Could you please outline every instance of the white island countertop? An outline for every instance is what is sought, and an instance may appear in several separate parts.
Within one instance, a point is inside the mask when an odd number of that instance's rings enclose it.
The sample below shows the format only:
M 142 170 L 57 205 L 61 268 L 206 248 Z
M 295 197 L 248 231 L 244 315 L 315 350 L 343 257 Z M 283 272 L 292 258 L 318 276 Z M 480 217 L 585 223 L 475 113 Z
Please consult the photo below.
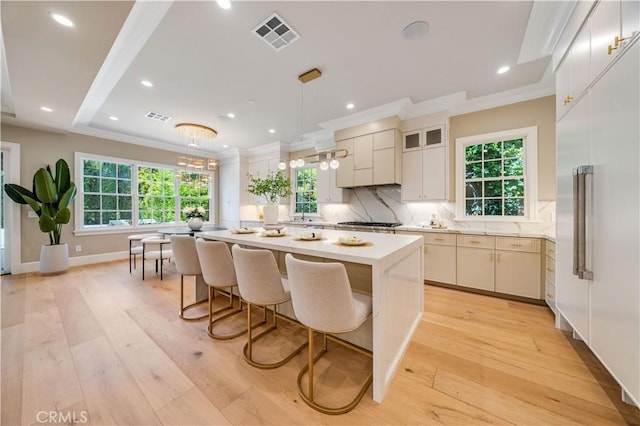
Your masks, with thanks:
M 272 237 L 262 236 L 262 228 L 258 228 L 257 232 L 250 234 L 234 234 L 230 230 L 203 232 L 197 235 L 207 239 L 213 239 L 233 243 L 243 244 L 275 250 L 281 250 L 290 252 L 371 265 L 399 251 L 415 249 L 422 245 L 422 240 L 419 236 L 387 234 L 341 230 L 312 230 L 301 228 L 284 229 L 285 236 Z M 361 246 L 349 246 L 343 245 L 338 242 L 339 237 L 351 237 L 352 235 L 368 243 Z M 302 233 L 317 232 L 321 234 L 323 239 L 319 240 L 306 241 L 296 238 Z
M 424 310 L 424 289 L 423 270 L 424 266 L 423 237 L 419 235 L 405 235 L 347 231 L 343 230 L 312 230 L 300 228 L 291 228 L 284 231 L 286 235 L 269 237 L 261 234 L 261 229 L 251 234 L 237 234 L 227 230 L 200 233 L 199 237 L 247 246 L 359 264 L 370 266 L 372 306 L 372 316 L 363 326 L 351 333 L 361 332 L 360 337 L 364 343 L 360 346 L 373 350 L 373 401 L 381 402 L 420 321 Z M 346 246 L 339 243 L 338 238 L 354 236 L 367 242 L 360 246 Z M 296 239 L 301 233 L 319 232 L 324 239 L 315 241 L 301 241 Z

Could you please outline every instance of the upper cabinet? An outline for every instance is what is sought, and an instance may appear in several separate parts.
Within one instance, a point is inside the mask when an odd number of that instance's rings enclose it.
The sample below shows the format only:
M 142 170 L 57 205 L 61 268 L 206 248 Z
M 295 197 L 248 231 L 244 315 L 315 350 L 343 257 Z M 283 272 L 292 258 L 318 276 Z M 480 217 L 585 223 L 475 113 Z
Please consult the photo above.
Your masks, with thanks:
M 336 181 L 337 186 L 343 188 L 401 183 L 402 170 L 401 161 L 401 143 L 399 131 L 395 128 L 358 136 L 336 142 L 336 149 L 345 149 L 349 152 L 347 158 L 340 160 L 340 166 L 337 170 Z
M 556 70 L 556 111 L 558 120 L 570 109 L 587 89 L 607 68 L 628 45 L 640 30 L 640 2 L 633 0 L 623 1 L 601 1 L 597 2 L 571 44 L 571 48 L 566 53 L 562 61 Z
M 336 181 L 337 175 L 337 171 L 333 169 L 330 169 L 325 171 L 321 170 L 318 171 L 317 186 L 317 203 L 341 203 L 348 202 L 348 191 L 343 190 L 341 187 L 337 187 Z M 341 163 L 341 167 L 345 166 Z
M 402 201 L 424 201 L 445 200 L 447 195 L 447 170 L 446 125 L 440 125 L 414 131 L 404 132 L 403 137 L 403 183 L 401 193 Z

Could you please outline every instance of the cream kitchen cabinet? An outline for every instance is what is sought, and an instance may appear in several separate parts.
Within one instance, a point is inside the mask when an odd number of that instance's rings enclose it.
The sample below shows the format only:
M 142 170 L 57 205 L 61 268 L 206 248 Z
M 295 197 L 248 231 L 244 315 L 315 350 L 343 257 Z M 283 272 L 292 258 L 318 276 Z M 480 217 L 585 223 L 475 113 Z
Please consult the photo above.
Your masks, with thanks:
M 401 183 L 402 171 L 399 135 L 397 129 L 389 129 L 387 130 L 338 141 L 336 143 L 336 149 L 346 149 L 349 154 L 346 159 L 340 159 L 340 166 L 337 170 L 336 182 L 338 187 L 345 188 L 364 186 L 391 184 Z
M 555 280 L 555 252 L 556 250 L 555 243 L 550 241 L 546 241 L 545 255 L 545 300 L 548 306 L 557 314 L 557 311 L 555 299 L 556 299 Z
M 346 195 L 347 191 L 341 188 L 336 186 L 337 171 L 332 169 L 325 170 L 327 171 L 318 170 L 317 187 L 317 203 L 343 203 L 348 201 L 348 195 Z
M 541 260 L 541 240 L 537 238 L 496 237 L 495 270 L 495 292 L 536 299 L 542 299 Z
M 424 280 L 433 282 L 451 284 L 456 285 L 456 235 L 442 232 L 426 232 L 396 231 L 396 234 L 422 235 L 424 240 Z
M 402 201 L 426 201 L 445 200 L 447 196 L 447 167 L 446 128 L 445 125 L 403 133 L 403 172 L 401 194 Z
M 495 291 L 495 237 L 491 236 L 471 235 L 457 235 L 457 284 L 461 286 L 490 291 Z
M 456 284 L 456 236 L 453 234 L 437 233 L 424 233 L 424 280 L 452 284 Z

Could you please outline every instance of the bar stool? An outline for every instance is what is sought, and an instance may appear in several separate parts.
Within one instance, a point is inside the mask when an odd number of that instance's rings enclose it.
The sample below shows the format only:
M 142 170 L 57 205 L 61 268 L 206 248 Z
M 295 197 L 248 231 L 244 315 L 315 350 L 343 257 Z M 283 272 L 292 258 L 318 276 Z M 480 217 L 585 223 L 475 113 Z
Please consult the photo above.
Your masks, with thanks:
M 180 318 L 189 321 L 194 321 L 203 319 L 208 317 L 208 314 L 196 317 L 189 317 L 185 315 L 185 311 L 198 305 L 204 301 L 197 301 L 184 307 L 184 276 L 193 276 L 196 280 L 198 276 L 202 276 L 202 272 L 196 248 L 195 238 L 188 235 L 171 235 L 170 238 L 174 259 L 175 266 L 177 271 L 180 275 L 180 305 L 179 314 Z
M 327 351 L 327 340 L 333 341 L 368 356 L 372 356 L 371 352 L 330 335 L 349 332 L 359 328 L 372 313 L 372 300 L 370 296 L 353 292 L 344 265 L 340 263 L 324 263 L 303 261 L 295 258 L 289 253 L 285 257 L 294 312 L 299 321 L 308 328 L 309 356 L 308 363 L 299 372 L 297 382 L 299 395 L 311 408 L 326 414 L 343 414 L 353 409 L 359 403 L 374 379 L 372 370 L 355 398 L 342 407 L 328 407 L 315 402 L 313 384 L 314 386 L 313 369 L 314 365 Z M 313 356 L 313 342 L 314 330 L 323 334 L 323 348 L 317 355 Z M 305 393 L 302 387 L 302 378 L 308 370 L 308 389 Z
M 231 253 L 227 244 L 219 241 L 207 241 L 201 238 L 196 238 L 196 247 L 201 267 L 204 280 L 209 286 L 208 296 L 209 304 L 209 308 L 207 334 L 212 338 L 220 340 L 225 340 L 237 337 L 245 333 L 246 329 L 226 335 L 215 334 L 213 331 L 213 324 L 237 314 L 242 313 L 242 300 L 238 296 L 239 304 L 239 308 L 234 309 L 233 300 L 234 299 L 233 288 L 237 286 L 236 274 Z M 229 305 L 225 307 L 213 311 L 213 301 L 214 291 L 229 296 Z M 219 317 L 214 320 L 212 316 L 229 309 L 234 310 Z
M 160 278 L 163 279 L 163 260 L 169 260 L 173 255 L 173 251 L 169 248 L 164 246 L 170 245 L 170 240 L 159 237 L 152 237 L 148 238 L 141 239 L 142 247 L 142 278 L 144 281 L 145 273 L 144 263 L 146 259 L 155 259 L 155 268 L 157 274 L 159 265 L 160 269 Z M 148 249 L 151 247 L 155 248 L 155 250 Z
M 143 247 L 142 248 L 141 240 L 145 238 L 157 237 L 161 237 L 163 235 L 156 233 L 149 233 L 145 234 L 136 234 L 128 236 L 129 246 L 129 264 L 130 274 L 132 271 L 132 257 L 133 259 L 133 268 L 136 269 L 136 261 L 137 255 L 141 255 Z
M 247 330 L 248 334 L 247 341 L 243 349 L 243 354 L 246 362 L 255 367 L 265 369 L 276 368 L 285 364 L 309 345 L 306 341 L 292 352 L 280 360 L 272 363 L 261 363 L 253 360 L 252 347 L 255 342 L 277 328 L 277 322 L 278 318 L 294 323 L 299 324 L 298 322 L 278 313 L 276 306 L 291 300 L 288 283 L 286 278 L 281 277 L 274 255 L 270 250 L 256 249 L 245 249 L 234 243 L 232 250 L 239 291 L 242 298 L 248 306 L 247 323 Z M 264 322 L 266 322 L 266 310 L 267 306 L 273 306 L 273 323 L 265 330 L 256 336 L 252 336 L 253 328 L 251 310 L 252 305 L 262 307 L 265 314 Z

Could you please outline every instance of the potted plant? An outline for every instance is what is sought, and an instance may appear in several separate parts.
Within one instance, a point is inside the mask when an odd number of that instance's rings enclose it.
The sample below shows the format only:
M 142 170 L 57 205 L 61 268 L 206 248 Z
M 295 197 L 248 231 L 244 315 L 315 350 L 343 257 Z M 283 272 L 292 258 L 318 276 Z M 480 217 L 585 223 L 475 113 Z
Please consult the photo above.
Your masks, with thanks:
M 38 216 L 39 229 L 49 237 L 49 245 L 42 245 L 40 259 L 40 272 L 45 274 L 65 271 L 68 267 L 68 248 L 66 243 L 60 243 L 62 226 L 70 222 L 71 214 L 69 207 L 76 194 L 76 187 L 70 178 L 69 167 L 65 160 L 61 159 L 56 162 L 55 176 L 49 166 L 37 170 L 33 178 L 33 190 L 31 191 L 19 185 L 8 183 L 4 185 L 4 189 L 8 196 L 16 203 L 29 205 Z
M 201 206 L 197 207 L 185 207 L 182 212 L 187 219 L 187 223 L 190 229 L 194 230 L 198 230 L 202 227 L 204 218 L 207 211 Z
M 285 176 L 282 170 L 278 170 L 277 172 L 268 174 L 265 178 L 248 174 L 249 182 L 247 190 L 249 193 L 258 196 L 262 196 L 268 201 L 263 210 L 265 224 L 277 224 L 278 220 L 278 204 L 279 198 L 288 196 L 292 194 L 292 183 L 290 178 Z

